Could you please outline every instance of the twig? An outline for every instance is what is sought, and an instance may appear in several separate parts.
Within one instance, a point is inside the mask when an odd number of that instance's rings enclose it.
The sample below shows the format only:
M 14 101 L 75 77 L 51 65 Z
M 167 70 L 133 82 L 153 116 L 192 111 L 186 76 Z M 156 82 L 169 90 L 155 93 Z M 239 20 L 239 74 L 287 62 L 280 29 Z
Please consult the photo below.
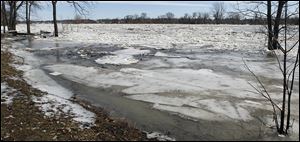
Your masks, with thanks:
M 248 70 L 256 79 L 259 83 L 260 85 L 263 89 L 266 94 L 266 95 L 261 91 L 260 91 L 254 86 L 250 83 L 248 82 L 253 88 L 270 102 L 272 106 L 273 110 L 273 115 L 276 125 L 278 131 L 279 127 L 279 124 L 277 118 L 277 113 L 275 107 L 281 111 L 281 108 L 273 101 L 268 92 L 260 80 L 255 74 L 248 66 L 243 58 L 242 59 L 244 64 Z

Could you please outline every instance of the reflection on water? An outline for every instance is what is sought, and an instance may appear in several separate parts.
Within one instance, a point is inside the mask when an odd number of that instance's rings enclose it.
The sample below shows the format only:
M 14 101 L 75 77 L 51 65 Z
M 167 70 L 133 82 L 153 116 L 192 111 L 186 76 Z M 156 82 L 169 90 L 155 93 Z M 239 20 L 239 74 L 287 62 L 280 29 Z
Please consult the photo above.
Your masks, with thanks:
M 32 47 L 33 37 L 31 36 L 27 36 L 28 42 L 28 47 L 31 48 Z
M 60 58 L 59 49 L 56 49 L 56 62 L 60 62 Z M 59 47 L 59 43 L 55 43 L 55 47 Z

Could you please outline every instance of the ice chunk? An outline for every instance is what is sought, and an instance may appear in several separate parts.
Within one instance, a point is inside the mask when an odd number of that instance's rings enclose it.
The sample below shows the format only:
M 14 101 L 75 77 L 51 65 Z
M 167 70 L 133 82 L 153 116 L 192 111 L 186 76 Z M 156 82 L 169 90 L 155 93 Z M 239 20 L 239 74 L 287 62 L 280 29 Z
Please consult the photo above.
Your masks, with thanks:
M 53 73 L 48 73 L 54 76 L 57 76 L 62 74 L 58 72 L 51 72 Z
M 131 64 L 136 63 L 140 60 L 135 59 L 133 56 L 123 55 L 108 55 L 110 56 L 105 56 L 94 61 L 99 64 L 117 64 L 115 65 L 124 64 Z
M 101 64 L 117 64 L 115 65 L 124 64 L 129 64 L 136 63 L 140 60 L 134 58 L 133 55 L 142 55 L 150 53 L 150 51 L 148 50 L 140 50 L 132 48 L 127 48 L 129 49 L 119 50 L 111 53 L 115 55 L 110 55 L 99 58 L 95 60 L 96 63 Z

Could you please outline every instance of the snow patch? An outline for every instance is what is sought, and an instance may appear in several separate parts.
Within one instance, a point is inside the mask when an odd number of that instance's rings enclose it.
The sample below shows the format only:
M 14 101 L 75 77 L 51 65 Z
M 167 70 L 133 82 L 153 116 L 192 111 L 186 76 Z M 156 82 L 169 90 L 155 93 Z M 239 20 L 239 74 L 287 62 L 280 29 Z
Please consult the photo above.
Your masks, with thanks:
M 16 89 L 12 88 L 9 86 L 8 85 L 6 82 L 2 82 L 4 83 L 1 83 L 1 104 L 8 104 L 8 105 L 12 103 L 14 98 L 15 97 L 19 94 L 18 93 Z
M 148 139 L 157 139 L 159 141 L 176 141 L 176 139 L 174 138 L 169 137 L 158 132 L 154 132 L 150 133 L 146 132 L 146 135 Z

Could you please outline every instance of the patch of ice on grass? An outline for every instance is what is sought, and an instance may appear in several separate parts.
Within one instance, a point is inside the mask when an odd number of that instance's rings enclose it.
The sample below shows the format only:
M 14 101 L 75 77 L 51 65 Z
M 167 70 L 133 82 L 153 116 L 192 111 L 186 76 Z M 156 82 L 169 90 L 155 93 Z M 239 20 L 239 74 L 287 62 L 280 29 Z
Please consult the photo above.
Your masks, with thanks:
M 12 103 L 13 102 L 13 98 L 16 96 L 17 96 L 18 93 L 16 89 L 12 88 L 9 86 L 8 86 L 6 82 L 2 82 L 4 83 L 1 83 L 1 104 L 8 104 L 8 105 Z
M 150 132 L 152 133 L 146 132 L 146 137 L 149 139 L 157 139 L 159 141 L 176 141 L 176 139 L 174 138 L 169 137 L 158 132 Z
M 35 88 L 48 93 L 48 94 L 42 96 L 41 102 L 37 101 L 35 98 L 35 102 L 40 103 L 38 104 L 46 114 L 47 115 L 52 115 L 61 113 L 61 109 L 63 113 L 67 114 L 72 116 L 74 120 L 79 122 L 93 124 L 95 120 L 94 121 L 95 114 L 85 109 L 81 106 L 72 102 L 70 100 L 73 95 L 73 93 L 57 84 L 57 83 L 45 74 L 42 70 L 38 69 L 33 69 L 26 72 L 25 71 L 24 77 L 27 82 Z M 51 104 L 46 104 L 49 103 Z
M 80 122 L 84 124 L 94 124 L 95 114 L 91 112 L 86 110 L 86 109 L 79 105 L 70 101 L 69 99 L 63 98 L 54 94 L 50 94 L 40 97 L 35 97 L 33 100 L 41 109 L 45 114 L 47 116 L 52 116 L 63 113 L 66 114 L 68 114 L 68 116 L 71 116 L 75 121 Z
M 7 92 L 8 88 L 8 85 L 5 83 L 1 83 L 1 94 L 5 92 Z
M 94 113 L 88 111 L 81 106 L 70 101 L 70 99 L 73 95 L 73 93 L 57 84 L 56 82 L 49 77 L 41 70 L 37 69 L 35 69 L 25 72 L 24 76 L 26 81 L 34 87 L 42 91 L 44 91 L 48 93 L 48 94 L 41 97 L 41 102 L 37 101 L 37 99 L 34 101 L 40 104 L 39 105 L 45 113 L 47 115 L 52 115 L 61 113 L 60 110 L 64 111 L 62 112 L 72 116 L 74 120 L 80 122 L 93 124 L 94 122 Z M 51 103 L 49 104 L 46 103 Z

